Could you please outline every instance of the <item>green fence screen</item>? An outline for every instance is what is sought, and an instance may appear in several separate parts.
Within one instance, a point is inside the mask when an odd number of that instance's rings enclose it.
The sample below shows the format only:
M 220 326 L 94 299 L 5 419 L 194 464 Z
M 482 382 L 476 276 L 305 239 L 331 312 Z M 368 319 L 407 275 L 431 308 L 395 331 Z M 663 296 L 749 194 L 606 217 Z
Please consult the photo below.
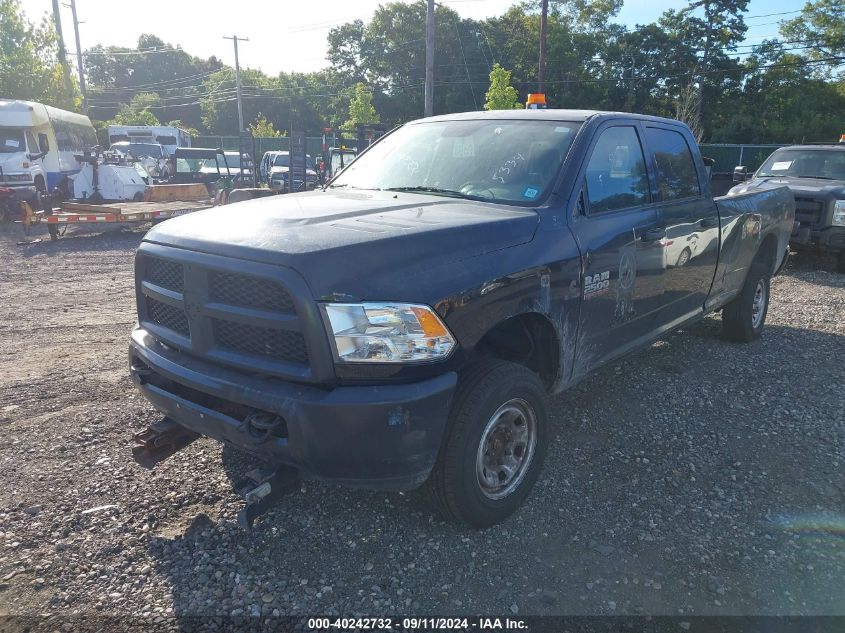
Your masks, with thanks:
M 755 171 L 765 160 L 770 154 L 783 145 L 774 144 L 758 145 L 730 144 L 701 144 L 700 149 L 703 156 L 714 159 L 716 162 L 713 171 L 719 173 L 732 173 L 736 166 L 743 165 L 747 167 L 749 172 Z
M 751 171 L 756 170 L 769 155 L 776 149 L 783 146 L 778 144 L 755 145 L 735 144 L 702 144 L 700 148 L 703 155 L 716 161 L 713 172 L 732 173 L 735 166 L 744 165 Z M 199 147 L 221 148 L 225 150 L 237 151 L 239 140 L 237 136 L 197 136 L 192 139 L 192 146 Z M 259 160 L 266 151 L 280 150 L 285 151 L 289 150 L 289 137 L 255 137 L 255 160 Z M 306 152 L 315 158 L 321 151 L 322 137 L 306 137 Z M 251 151 L 252 139 L 244 139 L 244 151 Z M 355 148 L 357 142 L 353 140 L 343 140 L 344 145 Z

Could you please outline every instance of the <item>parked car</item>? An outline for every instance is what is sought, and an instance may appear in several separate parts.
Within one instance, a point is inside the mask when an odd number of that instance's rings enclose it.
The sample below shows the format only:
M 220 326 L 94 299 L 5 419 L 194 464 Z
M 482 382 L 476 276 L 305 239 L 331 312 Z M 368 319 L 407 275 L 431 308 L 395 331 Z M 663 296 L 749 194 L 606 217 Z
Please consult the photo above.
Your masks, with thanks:
M 837 255 L 837 271 L 845 274 L 845 142 L 827 144 L 790 146 L 776 150 L 750 178 L 743 166 L 736 167 L 734 180 L 740 183 L 728 192 L 732 195 L 786 186 L 793 192 L 796 204 L 796 223 L 790 242 L 796 249 L 827 251 Z
M 314 166 L 314 161 L 310 155 L 306 155 L 306 181 L 297 180 L 293 182 L 292 186 L 288 186 L 288 176 L 290 168 L 290 153 L 286 151 L 273 152 L 272 160 L 267 163 L 266 167 L 267 181 L 270 188 L 275 191 L 294 192 L 309 190 L 315 188 L 318 182 L 318 176 Z
M 261 183 L 269 184 L 269 178 L 268 178 L 270 167 L 272 166 L 275 156 L 282 152 L 274 150 L 265 152 L 259 164 L 259 178 Z
M 444 515 L 479 528 L 502 521 L 522 504 L 537 479 L 552 434 L 548 398 L 584 378 L 592 370 L 721 309 L 724 332 L 731 339 L 750 343 L 762 334 L 769 303 L 769 282 L 783 264 L 794 217 L 794 199 L 785 187 L 713 200 L 704 164 L 689 128 L 677 121 L 640 115 L 551 109 L 452 114 L 409 123 L 388 134 L 355 159 L 325 190 L 243 202 L 238 214 L 225 207 L 174 219 L 153 228 L 140 245 L 135 269 L 139 324 L 130 336 L 130 371 L 142 394 L 167 416 L 169 429 L 210 436 L 265 459 L 272 474 L 243 489 L 249 508 L 262 508 L 279 472 L 293 470 L 307 477 L 381 489 L 407 490 L 424 485 Z M 664 256 L 668 235 L 680 241 L 695 233 L 700 237 L 681 267 Z M 153 428 L 145 436 L 153 447 L 164 431 Z

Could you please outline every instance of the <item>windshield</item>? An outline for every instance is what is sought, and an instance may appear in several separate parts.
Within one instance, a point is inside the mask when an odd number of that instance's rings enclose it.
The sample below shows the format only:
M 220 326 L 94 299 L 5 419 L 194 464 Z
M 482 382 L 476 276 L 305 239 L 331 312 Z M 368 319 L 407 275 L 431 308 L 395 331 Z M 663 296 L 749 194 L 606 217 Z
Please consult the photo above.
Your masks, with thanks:
M 241 159 L 240 154 L 234 153 L 235 154 L 230 154 L 226 153 L 226 163 L 230 168 L 235 169 L 239 169 L 241 165 Z M 206 163 L 214 167 L 214 161 L 206 158 Z M 223 165 L 223 161 L 221 158 L 220 162 L 220 166 L 225 169 L 227 168 Z M 249 166 L 249 162 L 243 166 L 245 167 Z
M 285 154 L 279 154 L 274 158 L 273 166 L 280 167 L 289 167 L 289 155 Z
M 548 191 L 580 124 L 576 123 L 542 120 L 499 120 L 484 119 L 428 122 L 407 125 L 383 138 L 342 172 L 330 186 L 387 190 L 400 189 L 526 204 L 539 199 Z
M 337 173 L 347 165 L 355 158 L 355 154 L 351 152 L 336 152 L 331 154 L 331 167 L 332 173 Z
M 147 156 L 155 158 L 160 158 L 163 154 L 161 146 L 156 144 L 136 143 L 118 143 L 112 145 L 111 149 L 126 153 L 136 157 L 143 156 Z
M 757 172 L 757 177 L 792 177 L 817 178 L 839 180 L 845 180 L 845 151 L 831 148 L 827 149 L 782 149 L 775 152 L 766 160 Z
M 193 158 L 189 159 L 183 158 L 176 158 L 176 171 L 182 173 L 193 172 L 195 173 L 201 171 L 204 165 L 206 159 L 197 159 Z M 216 167 L 214 167 L 214 162 L 212 159 L 211 162 L 212 167 L 216 172 Z
M 23 131 L 19 129 L 0 128 L 0 153 L 14 153 L 26 151 Z

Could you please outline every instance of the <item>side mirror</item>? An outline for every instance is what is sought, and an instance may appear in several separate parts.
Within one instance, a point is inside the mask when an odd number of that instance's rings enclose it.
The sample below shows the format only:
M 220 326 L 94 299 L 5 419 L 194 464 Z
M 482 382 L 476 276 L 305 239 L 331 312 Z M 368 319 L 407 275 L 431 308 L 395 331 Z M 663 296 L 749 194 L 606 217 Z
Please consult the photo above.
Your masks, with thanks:
M 733 173 L 733 183 L 741 183 L 747 181 L 749 178 L 749 174 L 746 166 L 736 166 Z
M 48 136 L 44 133 L 38 133 L 38 142 L 39 148 L 42 154 L 42 155 L 48 153 L 50 148 L 49 143 Z
M 716 162 L 714 159 L 707 157 L 703 157 L 703 161 L 707 175 L 708 180 L 712 179 L 713 168 Z

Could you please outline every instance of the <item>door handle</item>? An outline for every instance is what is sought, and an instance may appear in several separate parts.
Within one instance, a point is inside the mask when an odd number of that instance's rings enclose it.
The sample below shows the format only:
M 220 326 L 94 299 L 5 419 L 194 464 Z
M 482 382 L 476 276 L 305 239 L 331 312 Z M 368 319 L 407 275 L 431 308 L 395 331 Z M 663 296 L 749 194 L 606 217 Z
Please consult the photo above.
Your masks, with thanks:
M 666 237 L 667 233 L 665 228 L 659 227 L 661 228 L 653 228 L 646 231 L 642 234 L 641 239 L 644 242 L 652 242 L 657 241 Z
M 718 220 L 715 218 L 703 218 L 698 223 L 700 228 L 710 228 L 714 227 L 718 225 Z

